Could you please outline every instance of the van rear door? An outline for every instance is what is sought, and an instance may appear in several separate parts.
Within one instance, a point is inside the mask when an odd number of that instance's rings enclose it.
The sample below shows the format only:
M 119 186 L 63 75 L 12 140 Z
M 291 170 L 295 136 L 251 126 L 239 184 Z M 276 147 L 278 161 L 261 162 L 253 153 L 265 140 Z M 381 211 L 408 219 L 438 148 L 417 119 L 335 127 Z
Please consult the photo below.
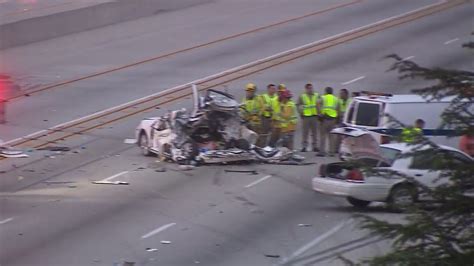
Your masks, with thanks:
M 353 101 L 345 118 L 345 124 L 362 127 L 378 127 L 381 123 L 381 119 L 383 116 L 383 103 L 374 101 L 364 101 L 357 100 Z

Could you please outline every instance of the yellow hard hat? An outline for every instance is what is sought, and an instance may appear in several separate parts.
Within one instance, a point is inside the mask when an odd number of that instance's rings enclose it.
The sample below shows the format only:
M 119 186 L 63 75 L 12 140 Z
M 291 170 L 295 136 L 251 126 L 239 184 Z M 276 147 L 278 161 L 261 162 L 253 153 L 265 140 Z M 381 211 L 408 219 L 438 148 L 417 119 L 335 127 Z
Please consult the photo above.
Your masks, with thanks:
M 248 83 L 245 88 L 247 92 L 248 91 L 256 90 L 257 86 L 256 85 L 252 83 Z
M 279 91 L 283 91 L 286 90 L 286 85 L 284 84 L 279 84 L 278 89 Z

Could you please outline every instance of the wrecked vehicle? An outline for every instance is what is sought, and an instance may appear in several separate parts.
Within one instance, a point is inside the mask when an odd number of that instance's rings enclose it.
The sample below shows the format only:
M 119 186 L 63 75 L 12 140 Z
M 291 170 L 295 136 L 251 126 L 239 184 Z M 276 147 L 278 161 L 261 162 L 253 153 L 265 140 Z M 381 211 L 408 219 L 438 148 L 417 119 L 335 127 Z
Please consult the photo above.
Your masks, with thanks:
M 189 112 L 185 109 L 172 111 L 160 117 L 147 118 L 141 121 L 136 130 L 136 140 L 144 155 L 149 156 L 155 154 L 163 160 L 169 160 L 183 164 L 198 163 L 210 164 L 243 161 L 262 161 L 272 163 L 279 161 L 292 159 L 294 151 L 284 148 L 273 148 L 267 147 L 261 148 L 254 145 L 259 135 L 247 127 L 240 113 L 240 103 L 235 100 L 233 96 L 227 93 L 211 89 L 207 90 L 203 97 L 198 94 L 197 88 L 193 85 L 194 106 L 193 111 Z

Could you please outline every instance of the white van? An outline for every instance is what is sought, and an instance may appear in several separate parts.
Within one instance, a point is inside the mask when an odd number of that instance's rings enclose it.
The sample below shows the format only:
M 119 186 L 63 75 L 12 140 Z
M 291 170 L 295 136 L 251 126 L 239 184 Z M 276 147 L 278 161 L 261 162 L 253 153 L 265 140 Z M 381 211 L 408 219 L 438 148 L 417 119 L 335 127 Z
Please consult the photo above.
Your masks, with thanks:
M 413 125 L 416 119 L 423 119 L 425 122 L 425 127 L 423 131 L 424 136 L 430 137 L 432 141 L 438 144 L 454 147 L 458 147 L 459 137 L 451 137 L 456 135 L 454 130 L 446 129 L 438 129 L 442 122 L 441 115 L 451 102 L 452 98 L 447 98 L 437 101 L 428 101 L 419 95 L 412 94 L 404 95 L 395 95 L 378 93 L 362 92 L 363 96 L 354 97 L 346 111 L 343 122 L 344 126 L 369 130 L 380 144 L 387 143 L 394 139 L 401 134 L 402 129 L 393 122 L 390 117 L 394 118 L 405 125 Z M 343 157 L 346 150 L 344 141 L 343 141 L 340 152 Z

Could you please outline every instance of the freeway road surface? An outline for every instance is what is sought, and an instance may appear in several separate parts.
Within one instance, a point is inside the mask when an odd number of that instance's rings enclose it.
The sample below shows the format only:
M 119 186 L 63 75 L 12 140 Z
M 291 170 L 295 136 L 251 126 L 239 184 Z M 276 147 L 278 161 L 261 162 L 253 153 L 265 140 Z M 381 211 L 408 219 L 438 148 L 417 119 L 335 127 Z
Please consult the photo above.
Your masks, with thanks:
M 111 265 L 127 261 L 142 265 L 342 265 L 336 257 L 340 254 L 356 260 L 387 251 L 387 243 L 366 237 L 351 216 L 356 212 L 345 200 L 317 194 L 311 190 L 310 181 L 319 165 L 333 159 L 314 157 L 313 153 L 302 154 L 315 165 L 299 166 L 250 165 L 205 166 L 183 172 L 175 165 L 158 161 L 152 157 L 143 157 L 135 146 L 124 144 L 123 139 L 134 137 L 134 128 L 143 117 L 162 114 L 166 110 L 190 106 L 190 99 L 185 97 L 117 120 L 61 140 L 59 145 L 71 147 L 72 151 L 60 153 L 31 150 L 30 158 L 0 160 L 0 265 Z M 351 37 L 354 30 L 406 16 L 440 2 L 428 0 L 293 1 L 277 0 L 216 0 L 208 3 L 106 27 L 0 51 L 2 62 L 0 72 L 8 73 L 19 86 L 8 103 L 8 123 L 0 126 L 0 138 L 9 141 L 110 108 L 311 43 L 346 34 Z M 458 5 L 319 50 L 265 69 L 260 69 L 217 86 L 241 98 L 243 85 L 251 80 L 262 90 L 267 83 L 285 83 L 298 95 L 306 82 L 313 82 L 318 90 L 330 85 L 337 89 L 345 87 L 352 91 L 364 89 L 400 93 L 424 84 L 421 80 L 399 81 L 396 73 L 386 72 L 392 62 L 382 59 L 385 55 L 395 53 L 424 65 L 472 69 L 472 55 L 461 48 L 461 44 L 471 39 L 473 6 L 471 2 L 461 0 Z M 363 212 L 386 219 L 399 219 L 401 215 L 388 212 L 383 205 L 376 205 Z M 105 179 L 128 182 L 130 185 L 98 185 L 91 182 Z M 257 175 L 226 173 L 226 169 L 248 169 L 258 171 Z M 22 147 L 34 149 L 26 142 Z

